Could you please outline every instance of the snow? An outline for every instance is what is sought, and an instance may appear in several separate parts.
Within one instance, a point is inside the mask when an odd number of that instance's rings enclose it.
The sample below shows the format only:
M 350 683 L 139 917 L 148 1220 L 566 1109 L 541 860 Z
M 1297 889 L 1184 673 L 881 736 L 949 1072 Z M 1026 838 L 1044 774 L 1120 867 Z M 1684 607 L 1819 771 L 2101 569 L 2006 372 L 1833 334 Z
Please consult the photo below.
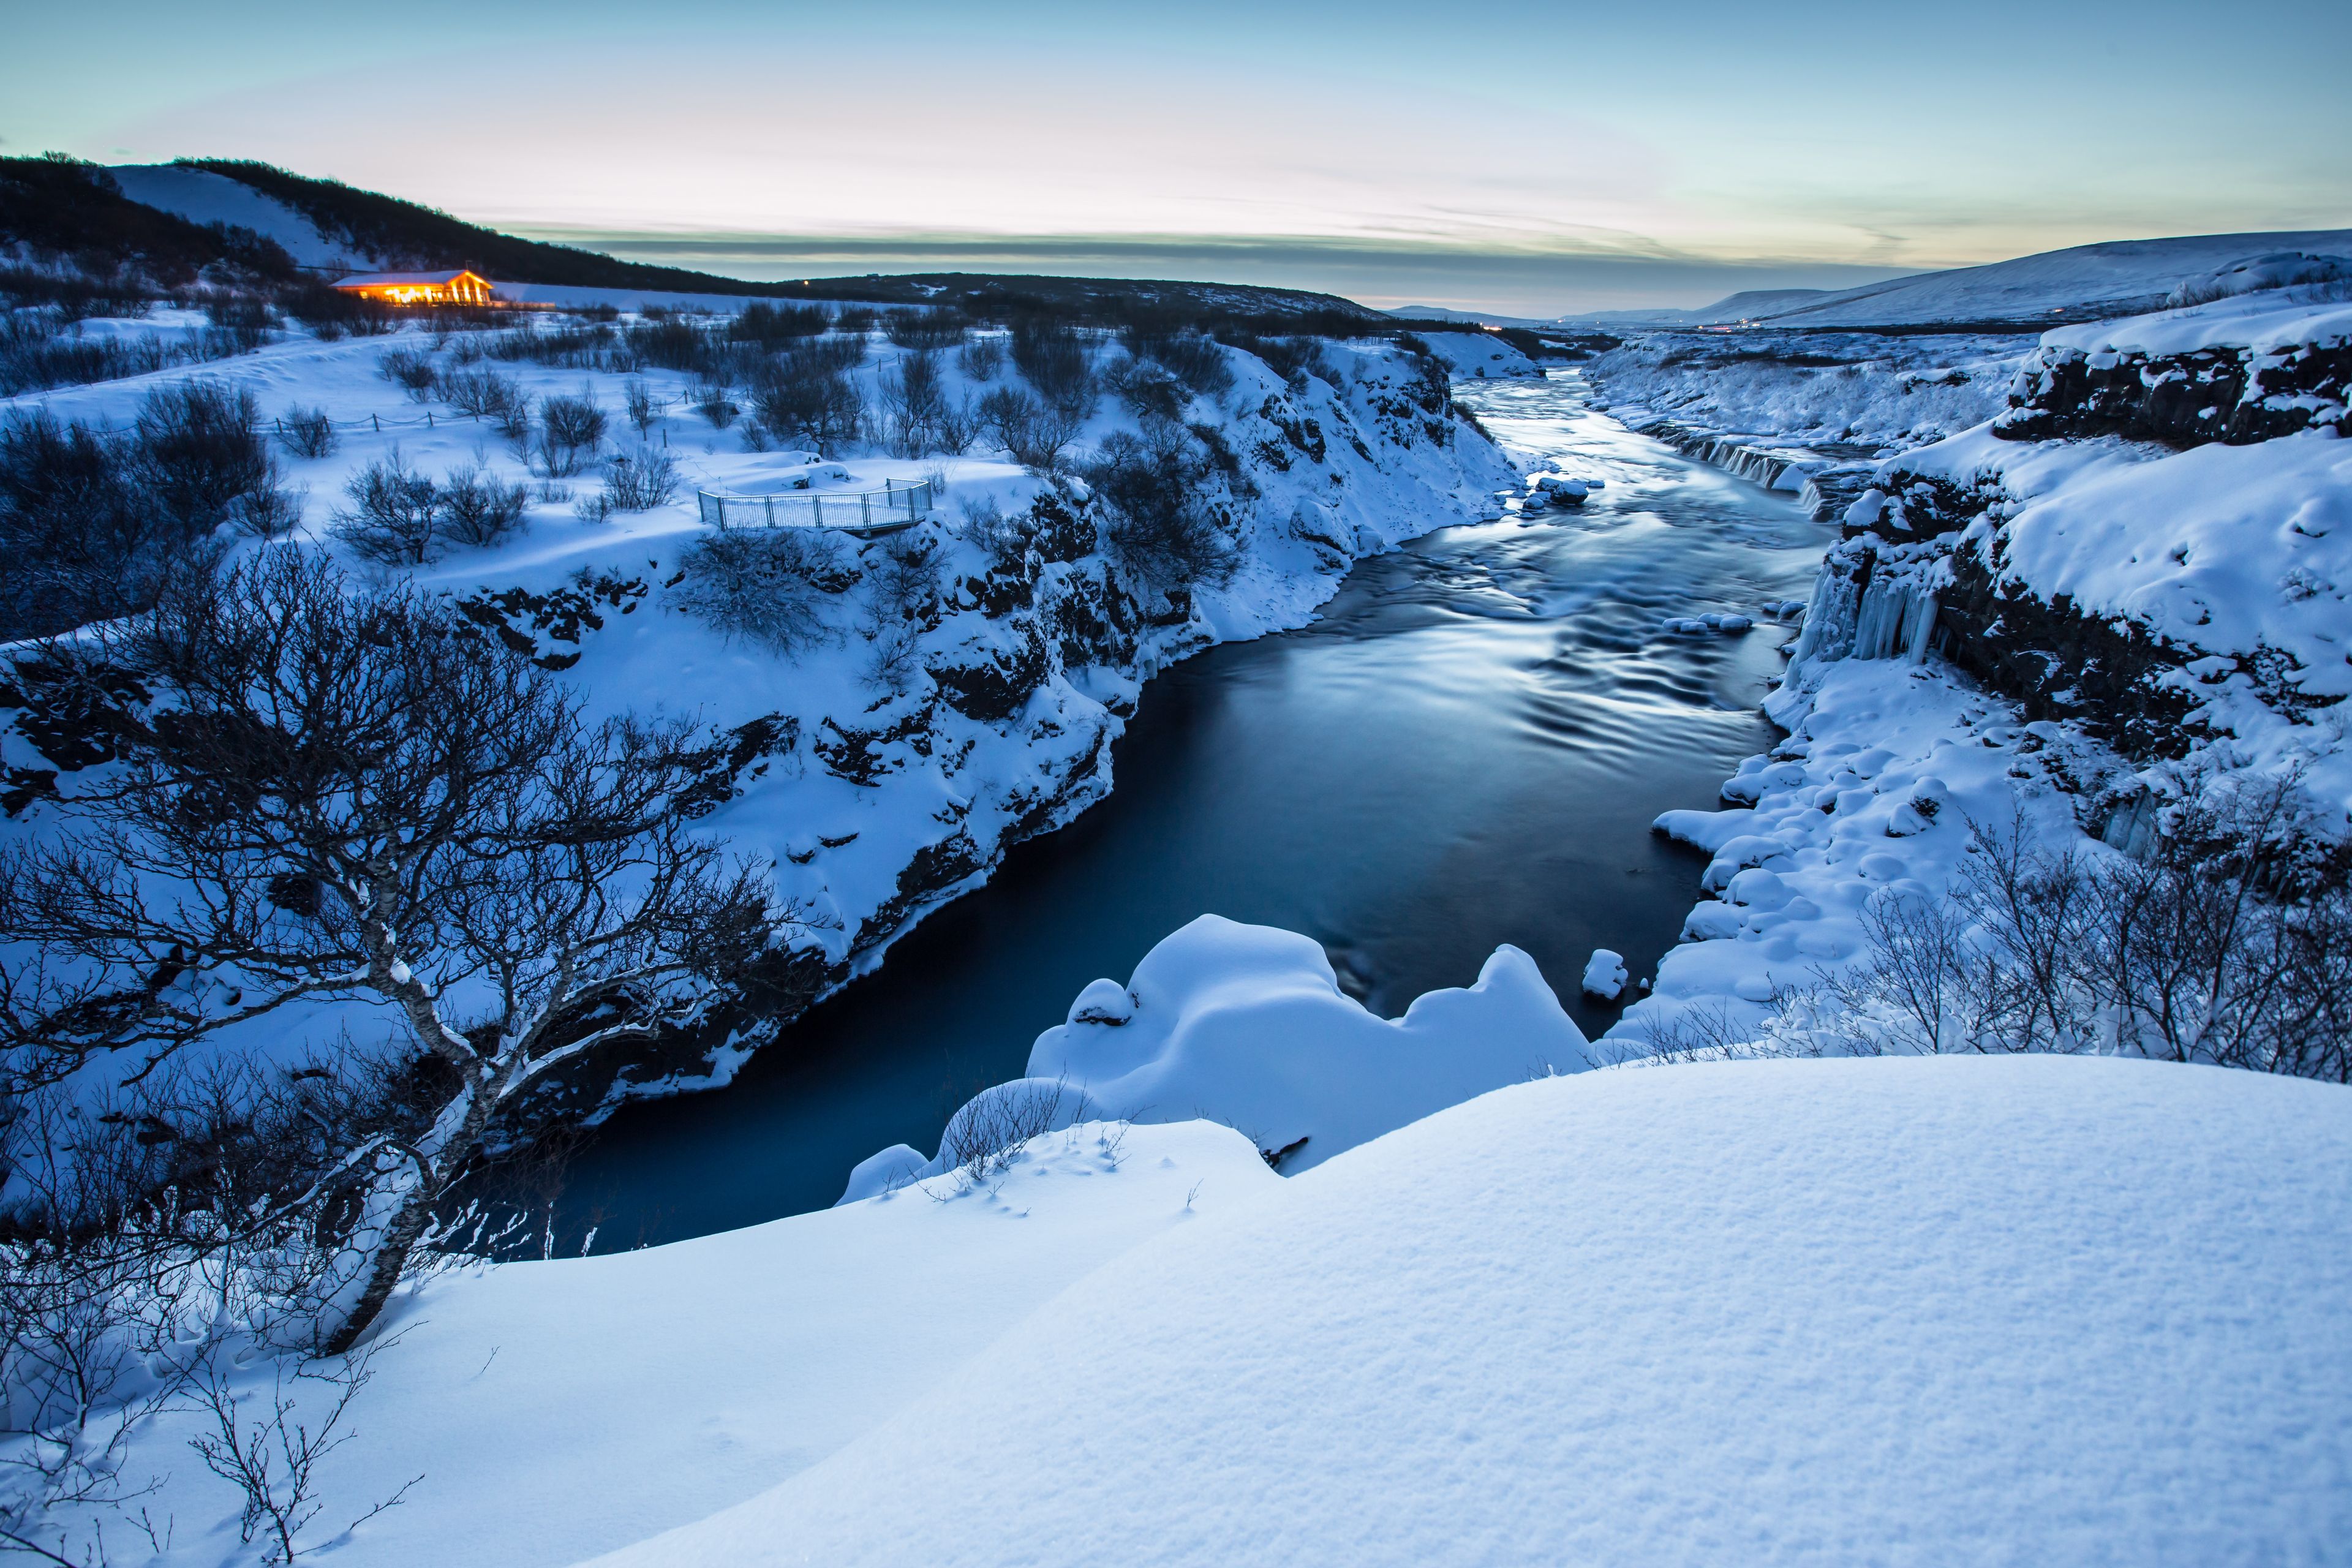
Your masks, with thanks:
M 1664 812 L 1654 829 L 1710 855 L 1682 942 L 1661 957 L 1651 994 L 1634 1004 L 1592 1050 L 1602 1060 L 1754 1037 L 1763 1027 L 1776 990 L 1804 988 L 1864 952 L 1864 909 L 1885 889 L 1937 898 L 1956 881 L 1969 839 L 1969 820 L 2005 826 L 2021 808 L 2035 831 L 2075 838 L 2071 798 L 2054 787 L 2044 769 L 2074 753 L 2044 738 L 2053 725 L 2027 726 L 2006 703 L 1973 689 L 1948 671 L 1898 660 L 1846 658 L 1815 668 L 1775 694 L 1769 710 L 1795 732 L 1770 754 L 1750 758 L 1723 788 L 1730 810 Z M 1934 800 L 1932 816 L 1921 813 L 1919 800 Z
M 944 1180 L 866 1202 L 657 1248 L 472 1269 L 439 1279 L 398 1304 L 374 1381 L 352 1407 L 352 1442 L 325 1460 L 319 1541 L 410 1476 L 425 1477 L 403 1505 L 372 1521 L 331 1556 L 350 1568 L 559 1568 L 753 1497 L 840 1448 L 937 1384 L 1027 1313 L 1106 1260 L 1162 1231 L 1248 1202 L 1280 1182 L 1243 1138 L 1195 1121 L 1160 1128 L 1086 1127 L 1035 1142 L 991 1191 Z M 196 1428 L 184 1415 L 160 1423 L 131 1456 L 171 1473 L 153 1512 L 177 1521 L 168 1568 L 253 1561 L 235 1549 L 235 1498 L 181 1447 Z M 250 1374 L 267 1393 L 266 1363 Z
M 2267 292 L 2242 295 L 2201 306 L 2156 312 L 2089 326 L 2053 329 L 2040 339 L 2045 348 L 2074 350 L 2084 353 L 2137 353 L 2152 357 L 2179 355 L 2223 347 L 2243 347 L 2265 355 L 2295 346 L 2340 344 L 2352 336 L 2352 306 L 2340 300 L 2305 300 Z
M 1203 1118 L 1238 1128 L 1261 1150 L 1280 1151 L 1305 1142 L 1283 1167 L 1300 1171 L 1425 1114 L 1535 1073 L 1576 1071 L 1589 1066 L 1585 1040 L 1526 952 L 1507 945 L 1496 949 L 1471 987 L 1424 993 L 1399 1020 L 1384 1020 L 1342 992 L 1321 946 L 1297 933 L 1205 915 L 1162 940 L 1140 961 L 1128 984 L 1099 979 L 1082 991 L 1066 1022 L 1040 1035 L 1028 1059 L 1030 1083 L 1065 1082 L 1109 1115 L 1146 1121 Z
M 1584 994 L 1604 1000 L 1615 1000 L 1622 992 L 1628 981 L 1628 971 L 1622 955 L 1610 949 L 1595 949 L 1582 973 L 1581 989 Z
M 1809 445 L 1850 444 L 1875 449 L 1914 447 L 1990 419 L 2004 406 L 2007 386 L 2032 344 L 2023 336 L 1951 335 L 1927 340 L 1843 333 L 1775 334 L 1759 343 L 1748 334 L 1661 333 L 1635 339 L 1587 363 L 1581 369 L 1617 416 L 1641 430 L 1669 422 L 1680 428 L 1780 449 L 1802 467 Z
M 1166 1231 L 1079 1279 L 889 1420 L 749 1503 L 599 1560 L 607 1568 L 824 1563 L 2274 1563 L 2333 1559 L 2352 1522 L 2352 1090 L 2212 1069 L 2097 1058 L 1972 1058 L 1745 1062 L 1586 1074 L 1507 1088 L 1365 1145 L 1256 1199 Z
M 1495 376 L 1541 380 L 1545 372 L 1513 344 L 1493 334 L 1455 331 L 1427 331 L 1418 335 L 1434 355 L 1444 362 L 1454 377 L 1476 379 Z
M 644 441 L 680 465 L 680 498 L 656 510 L 588 522 L 572 505 L 599 483 L 593 471 L 532 502 L 525 532 L 494 550 L 458 549 L 412 574 L 419 584 L 453 593 L 569 590 L 583 571 L 645 585 L 643 598 L 602 607 L 604 626 L 551 650 L 581 656 L 569 672 L 595 716 L 627 710 L 689 714 L 723 730 L 772 715 L 798 724 L 798 739 L 699 826 L 773 866 L 778 892 L 808 911 L 795 938 L 850 973 L 870 969 L 913 919 L 984 877 L 1010 839 L 1070 820 L 1110 788 L 1109 752 L 1143 679 L 1207 645 L 1304 624 L 1356 559 L 1448 524 L 1499 513 L 1495 493 L 1516 477 L 1500 454 L 1469 429 L 1441 448 L 1419 422 L 1388 415 L 1419 374 L 1403 353 L 1377 342 L 1332 342 L 1326 353 L 1339 384 L 1313 376 L 1297 392 L 1253 356 L 1228 354 L 1237 382 L 1222 402 L 1196 401 L 1188 416 L 1223 426 L 1259 495 L 1237 507 L 1244 554 L 1232 582 L 1196 593 L 1189 619 L 1145 628 L 1129 668 L 1061 667 L 1008 719 L 983 722 L 938 702 L 926 718 L 928 751 L 891 742 L 874 782 L 859 784 L 825 768 L 814 744 L 835 731 L 877 731 L 920 709 L 932 683 L 921 672 L 879 717 L 872 649 L 855 624 L 862 595 L 842 595 L 826 644 L 790 658 L 729 639 L 668 601 L 679 553 L 703 533 L 694 489 L 761 490 L 810 479 L 804 454 L 747 451 L 740 427 L 720 432 L 691 410 L 689 376 L 647 367 L 638 376 L 666 405 Z M 337 449 L 321 459 L 278 457 L 305 498 L 304 544 L 333 550 L 327 526 L 346 482 L 368 463 L 395 453 L 433 478 L 478 463 L 503 480 L 541 486 L 493 428 L 440 403 L 414 403 L 378 372 L 389 351 L 433 349 L 446 372 L 463 343 L 414 331 L 324 343 L 299 333 L 233 360 L 5 401 L 0 411 L 45 404 L 60 418 L 128 424 L 151 386 L 198 377 L 252 389 L 267 419 L 294 406 L 323 408 L 339 425 Z M 1044 483 L 999 454 L 902 460 L 861 445 L 818 470 L 816 488 L 858 491 L 937 471 L 946 483 L 934 512 L 948 605 L 917 650 L 919 664 L 988 658 L 1009 633 L 954 586 L 987 566 L 959 521 L 968 505 L 1024 509 Z M 639 439 L 622 424 L 620 376 L 494 360 L 531 398 L 587 391 L 611 416 L 622 450 Z M 974 872 L 904 905 L 899 878 L 919 857 L 950 839 L 969 843 Z M 294 1055 L 347 1026 L 366 1032 L 349 1009 L 324 1007 L 284 1019 L 257 1048 Z M 732 1047 L 704 1072 L 627 1085 L 626 1093 L 722 1084 L 740 1062 Z M 1266 410 L 1328 432 L 1323 462 L 1289 450 Z M 1107 394 L 1076 449 L 1081 457 L 1134 418 Z M 895 352 L 876 334 L 856 374 L 871 398 Z M 1050 565 L 1039 591 L 1041 612 L 1094 562 Z M 943 366 L 950 398 L 981 395 L 947 355 Z
M 2118 315 L 2160 303 L 2179 283 L 2286 250 L 2341 256 L 2352 252 L 2352 229 L 2253 233 L 2099 243 L 1980 266 L 1913 275 L 1790 302 L 1787 308 L 1757 312 L 1773 328 L 1820 329 L 2019 321 L 2078 310 Z
M 222 223 L 245 227 L 282 246 L 299 266 L 371 269 L 380 259 L 341 237 L 323 235 L 305 216 L 239 181 L 207 170 L 174 165 L 121 165 L 108 169 L 128 198 L 202 225 Z

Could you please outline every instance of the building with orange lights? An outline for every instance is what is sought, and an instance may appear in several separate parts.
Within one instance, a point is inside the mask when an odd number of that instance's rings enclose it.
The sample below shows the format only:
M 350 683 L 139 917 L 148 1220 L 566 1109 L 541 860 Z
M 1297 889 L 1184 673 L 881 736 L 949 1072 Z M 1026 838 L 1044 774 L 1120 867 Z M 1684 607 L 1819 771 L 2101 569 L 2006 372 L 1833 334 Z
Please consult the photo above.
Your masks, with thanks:
M 441 271 L 358 274 L 340 279 L 332 286 L 339 290 L 397 305 L 488 304 L 495 302 L 494 284 L 469 269 L 463 268 Z

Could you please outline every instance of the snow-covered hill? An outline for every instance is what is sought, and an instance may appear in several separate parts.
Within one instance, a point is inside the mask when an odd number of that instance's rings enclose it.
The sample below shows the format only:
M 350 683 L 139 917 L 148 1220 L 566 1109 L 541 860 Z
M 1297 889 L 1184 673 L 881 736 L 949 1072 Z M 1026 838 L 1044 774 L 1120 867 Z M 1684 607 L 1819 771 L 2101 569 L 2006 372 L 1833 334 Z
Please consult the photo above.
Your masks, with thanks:
M 2052 1058 L 1731 1064 L 1582 1075 L 1503 1089 L 1382 1138 L 1251 1200 L 1179 1226 L 1094 1270 L 877 1427 L 754 1501 L 606 1559 L 612 1568 L 770 1564 L 1345 1562 L 1362 1564 L 2324 1562 L 2352 1524 L 2352 1089 L 2192 1068 Z M 1065 1184 L 1015 1171 L 999 1202 L 1058 1198 Z
M 1922 273 L 1836 291 L 1751 291 L 1692 311 L 1621 312 L 1561 320 L 1627 327 L 1684 327 L 1742 321 L 1776 328 L 1822 329 L 1973 326 L 1984 330 L 2020 330 L 2032 324 L 2122 316 L 2160 306 L 2180 285 L 2272 254 L 2301 252 L 2322 257 L 2352 255 L 2352 229 L 2273 232 L 2105 242 L 1974 267 Z
M 402 1334 L 352 1413 L 352 1440 L 322 1462 L 320 1540 L 415 1476 L 407 1499 L 333 1547 L 352 1568 L 431 1562 L 453 1568 L 751 1568 L 758 1564 L 1351 1562 L 1375 1564 L 1748 1563 L 1877 1562 L 2325 1563 L 2352 1516 L 2352 1089 L 2214 1069 L 2096 1058 L 1739 1062 L 1597 1072 L 1503 1088 L 1283 1180 L 1234 1132 L 1205 1123 L 1081 1125 L 1035 1138 L 978 1180 L 961 1171 L 845 1207 L 659 1248 L 446 1275 L 401 1306 Z M 150 1510 L 178 1522 L 164 1568 L 236 1563 L 234 1491 L 176 1454 L 202 1428 L 188 1412 L 163 1418 L 130 1460 L 170 1470 Z M 291 1384 L 299 1415 L 331 1391 Z
M 173 164 L 113 166 L 109 171 L 128 198 L 203 225 L 224 224 L 244 227 L 279 244 L 300 266 L 358 271 L 373 269 L 381 259 L 352 243 L 347 237 L 324 234 L 305 216 L 243 183 L 207 170 Z

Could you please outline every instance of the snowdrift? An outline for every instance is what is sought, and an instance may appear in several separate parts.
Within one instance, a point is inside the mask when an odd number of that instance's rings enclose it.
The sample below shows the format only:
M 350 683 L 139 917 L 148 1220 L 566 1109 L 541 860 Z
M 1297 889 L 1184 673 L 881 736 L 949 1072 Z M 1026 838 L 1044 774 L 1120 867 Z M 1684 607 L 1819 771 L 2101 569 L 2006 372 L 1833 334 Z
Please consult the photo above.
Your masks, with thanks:
M 1400 1020 L 1383 1020 L 1341 992 L 1323 949 L 1307 936 L 1202 916 L 1155 946 L 1139 964 L 1128 987 L 1098 979 L 1076 999 L 1067 1022 L 1039 1036 L 1027 1066 L 1032 1080 L 1065 1078 L 1108 1114 L 1146 1121 L 1207 1118 L 1237 1127 L 1265 1151 L 1306 1142 L 1284 1168 L 1300 1171 L 1413 1119 L 1531 1075 L 1588 1068 L 1585 1039 L 1526 952 L 1505 944 L 1487 960 L 1473 987 L 1424 993 Z
M 1299 933 L 1203 914 L 1154 945 L 1125 985 L 1107 977 L 1088 984 L 1073 1002 L 1065 1023 L 1037 1037 L 1024 1078 L 989 1089 L 958 1111 L 933 1158 L 902 1143 L 871 1155 L 850 1173 L 843 1205 L 949 1172 L 987 1144 L 984 1128 L 1058 1127 L 1100 1118 L 1154 1123 L 1201 1119 L 1234 1127 L 1286 1172 L 1296 1173 L 1435 1110 L 1530 1077 L 1589 1068 L 1589 1045 L 1527 953 L 1507 944 L 1495 950 L 1472 986 L 1423 993 L 1399 1020 L 1384 1020 L 1342 992 L 1323 948 Z
M 1731 1063 L 1582 1075 L 1507 1088 L 1363 1146 L 1257 1199 L 1160 1235 L 1080 1280 L 897 1417 L 758 1500 L 599 1561 L 615 1568 L 782 1563 L 1527 1563 L 1917 1562 L 2254 1563 L 2329 1559 L 2352 1526 L 2352 1092 L 2251 1074 L 2103 1058 L 1952 1058 Z

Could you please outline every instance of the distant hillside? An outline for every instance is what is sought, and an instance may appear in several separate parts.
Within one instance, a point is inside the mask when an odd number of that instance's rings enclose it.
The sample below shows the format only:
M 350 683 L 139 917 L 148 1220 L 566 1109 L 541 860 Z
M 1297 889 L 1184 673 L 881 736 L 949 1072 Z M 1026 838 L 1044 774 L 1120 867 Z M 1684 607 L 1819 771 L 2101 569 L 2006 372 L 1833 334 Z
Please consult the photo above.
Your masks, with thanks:
M 1699 310 L 1594 313 L 1562 320 L 1610 327 L 1686 327 L 1748 321 L 1769 328 L 1918 331 L 2020 331 L 2131 315 L 2161 308 L 2175 289 L 2246 263 L 2297 252 L 2312 256 L 2352 256 L 2352 229 L 2253 233 L 2099 243 L 1976 267 L 1922 273 L 1836 291 L 1776 290 L 1738 294 Z
M 667 292 L 954 306 L 993 317 L 1034 307 L 1111 320 L 1155 315 L 1286 321 L 1322 331 L 1357 330 L 1386 321 L 1381 314 L 1335 296 L 1306 291 L 1171 280 L 1096 279 L 1025 275 L 939 273 L 754 282 L 682 268 L 630 262 L 588 250 L 505 235 L 418 204 L 248 160 L 190 159 L 170 165 L 122 169 L 121 184 L 131 195 L 198 222 L 230 221 L 269 236 L 306 266 L 395 268 L 469 267 L 499 282 Z
M 37 157 L 0 157 L 0 245 L 21 247 L 37 258 L 67 260 L 84 271 L 104 274 L 132 266 L 164 286 L 193 283 L 204 268 L 226 265 L 268 279 L 291 279 L 296 264 L 282 247 L 245 228 L 201 224 L 129 198 L 106 169 L 95 164 L 54 154 Z

